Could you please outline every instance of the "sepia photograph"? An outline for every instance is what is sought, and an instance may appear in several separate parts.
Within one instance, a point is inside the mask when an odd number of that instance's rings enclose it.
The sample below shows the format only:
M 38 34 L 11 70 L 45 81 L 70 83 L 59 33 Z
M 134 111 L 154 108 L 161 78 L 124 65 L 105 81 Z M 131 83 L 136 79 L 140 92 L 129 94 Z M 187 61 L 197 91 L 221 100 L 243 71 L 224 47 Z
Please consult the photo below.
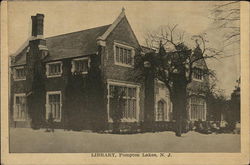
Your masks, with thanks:
M 156 153 L 241 153 L 241 56 L 250 54 L 241 54 L 240 7 L 240 1 L 142 1 L 138 2 L 128 1 L 28 1 L 8 1 L 8 90 L 5 94 L 8 99 L 8 115 L 9 153 L 91 153 L 91 157 L 137 157 L 141 153 L 140 157 L 160 157 Z

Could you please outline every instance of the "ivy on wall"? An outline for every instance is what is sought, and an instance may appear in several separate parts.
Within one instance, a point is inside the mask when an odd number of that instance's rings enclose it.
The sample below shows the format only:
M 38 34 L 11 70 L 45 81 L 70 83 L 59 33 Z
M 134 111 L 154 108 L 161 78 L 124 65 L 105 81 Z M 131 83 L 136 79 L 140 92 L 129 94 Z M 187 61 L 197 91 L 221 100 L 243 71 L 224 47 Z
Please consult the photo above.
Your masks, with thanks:
M 86 81 L 85 76 L 79 73 L 76 72 L 72 74 L 74 75 L 69 75 L 69 78 L 68 83 L 65 90 L 65 106 L 64 110 L 65 118 L 65 124 L 66 128 L 75 130 L 79 130 L 82 129 L 84 118 L 86 118 L 87 100 L 86 102 L 87 97 L 86 86 Z
M 45 89 L 44 78 L 42 72 L 41 65 L 37 65 L 37 67 L 34 67 L 33 70 L 34 72 L 31 84 L 31 91 L 28 91 L 27 98 L 28 114 L 31 120 L 31 128 L 36 129 L 38 129 L 42 127 L 44 123 L 44 121 L 43 123 L 45 117 L 44 112 L 43 114 L 45 102 L 43 98 L 45 97 Z
M 91 58 L 90 66 L 88 70 L 88 74 L 84 74 L 77 72 L 71 73 L 70 67 L 65 70 L 65 75 L 66 81 L 65 89 L 62 89 L 63 94 L 62 105 L 62 126 L 67 129 L 78 130 L 87 129 L 91 129 L 95 131 L 99 131 L 104 130 L 105 126 L 106 113 L 104 103 L 104 84 L 102 76 L 102 72 L 100 68 L 100 56 L 96 55 L 92 55 Z M 45 110 L 46 99 L 45 80 L 45 71 L 43 70 L 44 66 L 43 67 L 39 60 L 39 65 L 34 65 L 30 71 L 30 75 L 28 79 L 28 84 L 30 83 L 32 87 L 27 91 L 27 97 L 28 113 L 31 120 L 31 127 L 34 129 L 38 129 L 46 126 Z
M 103 85 L 104 85 L 102 80 L 101 71 L 98 64 L 98 56 L 91 56 L 91 62 L 90 67 L 88 70 L 88 74 L 84 74 L 76 72 L 69 74 L 68 78 L 68 82 L 65 91 L 65 109 L 64 107 L 65 113 L 65 123 L 67 128 L 75 130 L 87 129 L 91 129 L 95 131 L 99 131 L 103 129 L 104 123 L 103 125 L 104 117 L 104 110 L 103 97 L 104 99 Z

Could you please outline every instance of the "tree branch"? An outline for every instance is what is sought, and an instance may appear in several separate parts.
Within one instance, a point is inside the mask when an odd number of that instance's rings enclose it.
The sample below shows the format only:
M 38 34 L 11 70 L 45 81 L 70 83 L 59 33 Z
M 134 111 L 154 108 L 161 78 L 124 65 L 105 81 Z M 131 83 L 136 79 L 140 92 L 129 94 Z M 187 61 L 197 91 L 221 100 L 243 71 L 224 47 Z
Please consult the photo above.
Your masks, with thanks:
M 215 6 L 214 10 L 222 8 L 226 6 L 230 6 L 228 5 L 239 3 L 239 1 L 232 1 L 234 2 L 229 2 L 225 4 L 220 5 L 216 5 L 216 8 Z

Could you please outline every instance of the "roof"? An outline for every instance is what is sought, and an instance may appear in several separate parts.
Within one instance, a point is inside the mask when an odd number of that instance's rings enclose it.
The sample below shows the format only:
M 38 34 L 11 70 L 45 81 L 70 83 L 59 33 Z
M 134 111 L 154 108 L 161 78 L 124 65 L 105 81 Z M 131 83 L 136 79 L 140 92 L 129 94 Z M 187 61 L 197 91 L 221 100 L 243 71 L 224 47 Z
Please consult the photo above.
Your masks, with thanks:
M 21 52 L 16 56 L 15 55 L 15 60 L 14 65 L 22 65 L 26 64 L 26 55 L 28 46 L 25 46 L 25 48 L 23 48 Z
M 46 45 L 49 51 L 49 55 L 45 57 L 44 61 L 46 62 L 49 61 L 53 61 L 62 59 L 66 58 L 70 58 L 88 55 L 96 54 L 97 50 L 97 41 L 100 40 L 106 40 L 106 39 L 119 23 L 123 18 L 126 18 L 125 13 L 125 9 L 123 8 L 121 13 L 120 14 L 112 24 L 107 25 L 89 29 L 71 33 L 56 36 L 47 38 L 45 38 L 46 42 Z M 26 64 L 26 52 L 28 46 L 27 46 L 16 56 L 14 65 L 22 65 Z M 138 44 L 140 43 L 137 40 Z
M 105 32 L 105 33 L 98 37 L 99 40 L 106 40 L 106 39 L 109 35 L 115 28 L 119 23 L 125 16 L 125 10 L 126 9 L 122 8 L 122 12 L 120 14 L 116 19 L 109 27 Z
M 141 45 L 140 46 L 141 48 L 144 53 L 156 52 L 155 51 L 155 50 L 151 48 Z
M 46 43 L 49 51 L 49 55 L 46 59 L 46 61 L 54 60 L 79 56 L 86 55 L 95 54 L 97 51 L 97 46 L 96 42 L 98 37 L 102 35 L 108 28 L 111 25 L 106 25 L 104 26 L 98 27 L 81 31 L 57 36 L 53 37 L 46 38 Z
M 49 56 L 46 57 L 44 61 L 50 61 L 57 60 L 65 58 L 70 58 L 79 56 L 95 54 L 97 51 L 97 46 L 96 42 L 98 37 L 102 35 L 106 32 L 110 25 L 104 25 L 106 26 L 102 26 L 85 30 L 80 31 L 51 37 L 45 38 L 47 47 L 49 51 Z M 26 53 L 28 45 L 16 56 L 16 59 L 14 65 L 22 65 L 26 64 Z

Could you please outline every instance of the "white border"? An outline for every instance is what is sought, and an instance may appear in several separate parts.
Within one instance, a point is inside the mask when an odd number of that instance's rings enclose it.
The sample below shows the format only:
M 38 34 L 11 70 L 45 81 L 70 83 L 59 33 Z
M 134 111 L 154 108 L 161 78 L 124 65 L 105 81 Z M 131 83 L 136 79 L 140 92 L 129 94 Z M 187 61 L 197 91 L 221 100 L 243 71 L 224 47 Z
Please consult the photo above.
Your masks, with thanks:
M 241 134 L 241 152 L 239 153 L 171 153 L 171 157 L 148 158 L 126 157 L 122 158 L 116 157 L 91 157 L 91 153 L 38 153 L 18 153 L 9 153 L 9 135 L 8 120 L 9 116 L 8 111 L 8 97 L 1 97 L 1 104 L 1 149 L 2 163 L 7 165 L 12 164 L 38 164 L 42 165 L 57 164 L 69 165 L 70 164 L 121 164 L 156 164 L 154 165 L 163 164 L 179 165 L 188 164 L 207 164 L 211 165 L 220 164 L 230 165 L 235 164 L 248 164 L 249 162 L 249 98 L 249 47 L 249 25 L 249 2 L 245 2 L 241 1 L 241 33 L 241 44 L 241 73 L 242 79 L 241 86 L 243 90 L 241 92 L 242 97 L 241 100 L 241 117 L 242 121 L 241 126 L 242 131 Z M 8 34 L 7 25 L 8 20 L 7 7 L 7 1 L 2 1 L 1 4 L 1 55 L 1 93 L 7 96 L 7 92 L 9 88 L 8 79 L 5 77 L 8 77 L 8 42 L 7 38 Z M 144 2 L 133 2 L 135 6 L 141 3 L 146 3 Z

